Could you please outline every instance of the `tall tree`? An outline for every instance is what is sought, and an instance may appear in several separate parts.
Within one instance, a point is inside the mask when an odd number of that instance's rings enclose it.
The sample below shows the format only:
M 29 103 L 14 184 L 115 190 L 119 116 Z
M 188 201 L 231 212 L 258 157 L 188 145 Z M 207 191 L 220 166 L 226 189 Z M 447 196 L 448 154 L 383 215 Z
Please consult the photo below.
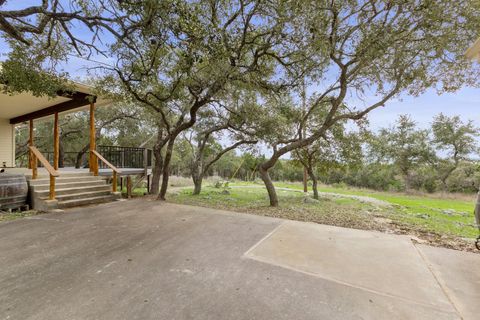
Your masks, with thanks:
M 392 98 L 401 94 L 417 95 L 432 87 L 441 91 L 452 91 L 465 84 L 471 84 L 476 82 L 475 76 L 478 72 L 478 66 L 470 67 L 464 56 L 464 52 L 477 36 L 479 21 L 474 14 L 476 3 L 472 1 L 417 1 L 411 0 L 395 2 L 389 1 L 313 1 L 304 1 L 301 10 L 296 11 L 295 22 L 296 30 L 303 30 L 311 39 L 310 45 L 315 48 L 312 58 L 318 64 L 309 74 L 309 86 L 313 92 L 309 105 L 298 125 L 298 133 L 290 138 L 273 146 L 271 157 L 259 166 L 259 171 L 267 189 L 272 207 L 278 205 L 278 199 L 268 171 L 272 168 L 280 157 L 299 148 L 307 146 L 324 135 L 336 122 L 348 119 L 355 120 L 360 119 L 373 110 L 385 105 Z M 307 136 L 300 136 L 306 121 L 313 111 L 320 108 L 324 109 L 325 116 L 321 125 Z M 351 96 L 365 97 L 368 92 L 368 98 L 354 108 L 341 108 Z
M 479 130 L 471 120 L 466 122 L 462 121 L 459 116 L 453 116 L 449 117 L 441 113 L 434 118 L 432 125 L 433 139 L 436 149 L 447 153 L 445 158 L 440 158 L 437 165 L 437 170 L 444 189 L 445 191 L 447 187 L 447 181 L 451 174 L 458 168 L 460 161 L 465 160 L 473 153 L 479 150 L 476 139 L 480 135 Z
M 411 174 L 414 169 L 423 164 L 431 162 L 435 155 L 430 145 L 429 132 L 426 130 L 418 129 L 415 122 L 407 115 L 400 115 L 395 125 L 389 128 L 382 128 L 377 135 L 375 140 L 371 144 L 371 146 L 377 154 L 380 154 L 379 158 L 383 158 L 388 161 L 390 161 L 398 168 L 404 179 L 406 191 L 410 189 L 411 181 Z
M 10 39 L 27 46 L 33 46 L 41 42 L 44 50 L 62 50 L 61 44 L 67 44 L 75 49 L 78 54 L 83 54 L 85 50 L 99 52 L 97 42 L 101 42 L 98 37 L 99 32 L 106 30 L 121 38 L 121 34 L 116 31 L 115 24 L 120 23 L 122 18 L 126 17 L 111 15 L 113 11 L 120 8 L 119 1 L 106 0 L 84 1 L 70 1 L 66 3 L 56 0 L 38 0 L 36 5 L 26 1 L 22 5 L 10 6 L 8 0 L 0 0 L 0 30 Z M 82 28 L 82 32 L 77 32 L 75 28 Z
M 258 137 L 262 134 L 262 130 L 258 125 L 256 118 L 261 110 L 252 97 L 247 94 L 244 95 L 236 93 L 229 93 L 226 103 L 219 102 L 212 104 L 210 109 L 206 109 L 201 112 L 199 121 L 194 129 L 189 132 L 187 140 L 191 146 L 193 157 L 191 165 L 191 174 L 194 184 L 194 195 L 200 194 L 203 180 L 209 169 L 227 153 L 245 145 L 255 145 L 258 141 Z M 218 142 L 222 140 L 225 146 Z
M 138 20 L 134 17 L 130 17 L 126 10 L 128 6 L 123 5 L 121 1 L 109 0 L 86 1 L 82 0 L 68 1 L 50 0 L 24 1 L 14 1 L 0 0 L 0 33 L 10 47 L 7 59 L 3 61 L 0 73 L 0 81 L 3 85 L 2 90 L 10 93 L 27 91 L 39 96 L 56 96 L 59 91 L 69 91 L 73 89 L 68 80 L 69 72 L 59 64 L 69 60 L 73 56 L 84 59 L 94 58 L 99 60 L 109 58 L 109 45 L 113 39 L 126 46 L 132 46 L 127 40 L 130 30 L 125 27 L 127 21 Z
M 321 138 L 317 140 L 310 145 L 302 149 L 296 150 L 294 159 L 298 160 L 307 170 L 308 175 L 312 182 L 313 195 L 314 199 L 319 199 L 318 188 L 318 182 L 317 171 L 324 175 L 334 168 L 347 167 L 354 167 L 362 162 L 362 143 L 361 134 L 357 132 L 348 132 L 343 124 L 339 123 L 330 130 Z
M 196 124 L 198 111 L 233 87 L 254 87 L 258 90 L 272 90 L 281 86 L 281 80 L 296 76 L 291 72 L 286 72 L 295 62 L 305 60 L 305 56 L 300 54 L 294 55 L 303 44 L 294 42 L 288 35 L 291 24 L 287 18 L 290 12 L 283 1 L 228 0 L 198 1 L 181 1 L 146 2 L 130 3 L 129 8 L 136 16 L 141 17 L 141 28 L 135 29 L 136 24 L 129 36 L 130 41 L 135 44 L 134 49 L 120 44 L 112 47 L 112 54 L 118 59 L 113 67 L 101 66 L 111 77 L 112 82 L 126 94 L 155 111 L 162 125 L 162 135 L 158 134 L 158 149 L 166 148 L 163 154 L 162 184 L 158 199 L 163 200 L 167 191 L 171 160 L 175 139 L 184 131 Z

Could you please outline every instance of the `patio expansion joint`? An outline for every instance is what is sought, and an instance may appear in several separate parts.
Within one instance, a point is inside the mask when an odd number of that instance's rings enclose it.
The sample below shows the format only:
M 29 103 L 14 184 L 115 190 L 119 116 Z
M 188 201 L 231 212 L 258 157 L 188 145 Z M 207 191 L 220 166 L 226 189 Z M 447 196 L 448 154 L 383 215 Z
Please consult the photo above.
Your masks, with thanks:
M 435 280 L 440 287 L 442 291 L 446 296 L 453 309 L 448 309 L 427 303 L 421 302 L 398 295 L 385 292 L 363 286 L 350 283 L 337 278 L 324 275 L 300 269 L 284 264 L 280 264 L 270 259 L 259 256 L 254 253 L 255 249 L 256 249 L 283 227 L 289 222 L 285 221 L 281 223 L 244 253 L 242 258 L 252 260 L 296 272 L 304 274 L 320 279 L 338 284 L 355 289 L 360 290 L 384 297 L 400 300 L 404 302 L 440 311 L 445 313 L 454 314 L 463 320 L 463 318 L 451 298 L 447 293 L 444 286 L 440 284 L 440 281 L 434 273 L 429 265 L 420 253 L 422 259 L 427 265 L 428 270 L 433 274 Z M 418 250 L 415 246 L 415 249 L 418 253 Z
M 249 249 L 244 253 L 242 257 L 244 258 L 251 259 L 251 257 L 254 256 L 250 253 L 252 252 L 260 245 L 266 240 L 269 238 L 279 229 L 287 222 L 285 221 L 283 221 L 271 231 L 261 239 Z
M 454 295 L 450 293 L 448 288 L 444 282 L 439 275 L 435 272 L 434 268 L 428 259 L 425 255 L 421 250 L 421 249 L 416 246 L 415 243 L 411 242 L 412 246 L 413 246 L 420 257 L 425 264 L 427 268 L 432 275 L 444 294 L 449 302 L 452 306 L 456 313 L 460 318 L 460 319 L 464 319 L 464 318 L 457 307 L 455 300 Z

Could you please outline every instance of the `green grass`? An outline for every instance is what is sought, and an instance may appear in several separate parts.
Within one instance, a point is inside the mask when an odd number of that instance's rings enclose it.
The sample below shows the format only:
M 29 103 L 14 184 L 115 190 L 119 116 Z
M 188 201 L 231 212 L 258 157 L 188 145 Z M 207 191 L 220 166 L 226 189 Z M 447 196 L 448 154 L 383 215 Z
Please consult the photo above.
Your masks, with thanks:
M 0 212 L 0 222 L 8 221 L 26 217 L 36 215 L 38 214 L 38 212 L 34 210 L 30 210 L 28 211 L 22 211 L 4 212 Z
M 137 187 L 139 188 L 134 188 L 132 191 L 132 195 L 135 196 L 142 196 L 148 193 L 146 187 Z M 125 186 L 121 191 L 122 194 L 126 195 L 127 193 L 127 189 Z
M 169 199 L 177 203 L 194 205 L 245 212 L 268 216 L 304 221 L 310 221 L 320 223 L 331 224 L 348 227 L 354 227 L 362 229 L 372 229 L 372 220 L 369 214 L 377 209 L 374 206 L 350 199 L 341 198 L 328 200 L 325 199 L 321 202 L 305 203 L 303 194 L 299 192 L 278 190 L 278 194 L 281 204 L 279 208 L 273 208 L 269 207 L 268 197 L 265 189 L 258 188 L 232 188 L 228 189 L 229 194 L 225 194 L 222 189 L 206 186 L 200 195 L 192 195 L 192 188 L 182 190 L 178 193 L 170 195 Z
M 192 195 L 191 189 L 185 189 L 171 198 L 174 202 L 240 211 L 305 221 L 310 221 L 364 229 L 385 229 L 374 222 L 375 218 L 385 218 L 392 221 L 394 226 L 406 231 L 410 230 L 447 236 L 465 238 L 475 238 L 478 234 L 478 230 L 475 226 L 473 210 L 474 202 L 458 199 L 442 199 L 434 196 L 414 195 L 373 191 L 363 189 L 347 188 L 337 188 L 330 186 L 319 186 L 319 192 L 337 193 L 341 195 L 366 196 L 390 203 L 392 207 L 384 207 L 359 201 L 351 198 L 325 197 L 318 203 L 304 203 L 301 183 L 275 183 L 276 187 L 291 189 L 287 191 L 278 189 L 280 208 L 269 208 L 267 194 L 262 184 L 247 182 L 229 183 L 233 188 L 228 189 L 230 194 L 223 194 L 222 189 L 206 186 L 201 194 L 197 196 Z
M 398 220 L 410 224 L 421 226 L 427 230 L 441 234 L 453 235 L 462 237 L 475 238 L 478 234 L 478 230 L 474 224 L 474 202 L 456 199 L 442 199 L 425 196 L 408 195 L 377 192 L 370 192 L 362 190 L 334 188 L 326 186 L 322 186 L 318 191 L 325 192 L 332 192 L 341 194 L 366 196 L 385 201 L 394 205 L 399 214 Z

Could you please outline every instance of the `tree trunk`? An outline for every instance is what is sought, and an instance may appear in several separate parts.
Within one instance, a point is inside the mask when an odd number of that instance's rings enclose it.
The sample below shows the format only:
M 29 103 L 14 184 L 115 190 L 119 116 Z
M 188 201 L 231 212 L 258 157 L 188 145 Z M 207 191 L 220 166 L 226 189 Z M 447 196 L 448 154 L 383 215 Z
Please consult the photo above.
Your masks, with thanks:
M 167 147 L 164 160 L 162 174 L 162 182 L 160 192 L 157 199 L 162 201 L 166 200 L 166 193 L 168 188 L 168 184 L 170 172 L 170 164 L 173 152 L 174 142 L 174 138 L 170 138 L 168 141 Z
M 163 158 L 161 154 L 161 148 L 158 152 L 154 150 L 154 159 L 155 159 L 153 168 L 152 173 L 152 178 L 150 188 L 148 191 L 149 194 L 158 194 L 159 190 L 160 182 L 160 178 L 162 173 L 163 167 Z
M 194 183 L 194 188 L 193 195 L 198 195 L 201 193 L 203 178 L 203 174 L 200 174 L 194 177 L 192 174 L 192 178 Z
M 163 130 L 161 127 L 157 129 L 157 140 L 153 148 L 154 160 L 154 164 L 152 172 L 152 178 L 150 187 L 149 194 L 158 194 L 160 185 L 160 178 L 162 173 L 164 161 L 162 154 L 162 150 L 166 142 L 163 136 Z
M 313 198 L 317 200 L 319 199 L 318 188 L 317 189 L 318 182 L 317 178 L 313 170 L 313 168 L 309 167 L 307 167 L 307 171 L 310 178 L 311 178 L 312 182 Z
M 62 139 L 60 139 L 59 144 L 59 164 L 58 162 L 59 168 L 64 168 L 65 156 L 64 146 L 62 142 Z
M 268 193 L 270 204 L 270 206 L 274 207 L 278 207 L 279 203 L 275 188 L 272 181 L 268 171 L 268 169 L 265 169 L 261 166 L 259 166 L 258 171 L 260 175 L 260 176 L 264 183 Z
M 405 189 L 404 191 L 408 193 L 411 188 L 410 179 L 410 174 L 409 170 L 405 168 L 401 168 L 400 170 L 402 174 L 404 179 Z
M 197 155 L 196 159 L 192 162 L 191 171 L 191 176 L 194 184 L 194 188 L 193 195 L 199 195 L 201 191 L 203 178 L 202 166 L 201 159 L 197 158 L 201 155 Z
M 444 193 L 445 192 L 447 192 L 448 188 L 447 180 L 456 169 L 458 167 L 458 163 L 456 161 L 455 166 L 454 166 L 448 169 L 446 173 L 441 177 L 441 180 Z
M 83 156 L 89 149 L 90 144 L 88 144 L 81 149 L 77 154 L 75 164 L 75 168 L 78 169 L 82 166 L 82 165 Z

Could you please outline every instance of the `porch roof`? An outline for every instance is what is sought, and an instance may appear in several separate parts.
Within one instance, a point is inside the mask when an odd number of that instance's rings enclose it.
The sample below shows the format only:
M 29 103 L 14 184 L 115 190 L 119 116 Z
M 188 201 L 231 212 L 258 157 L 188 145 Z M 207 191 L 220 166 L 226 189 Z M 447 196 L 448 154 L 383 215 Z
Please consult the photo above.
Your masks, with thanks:
M 78 83 L 73 83 L 75 92 L 71 93 L 59 92 L 57 97 L 53 98 L 49 97 L 37 97 L 29 93 L 23 93 L 12 95 L 0 92 L 0 119 L 9 119 L 11 124 L 15 124 L 27 121 L 31 119 L 36 119 L 48 116 L 57 112 L 61 113 L 71 111 L 75 109 L 79 109 L 89 105 L 92 97 L 97 106 L 109 104 L 109 100 L 98 98 L 93 95 L 93 87 Z

